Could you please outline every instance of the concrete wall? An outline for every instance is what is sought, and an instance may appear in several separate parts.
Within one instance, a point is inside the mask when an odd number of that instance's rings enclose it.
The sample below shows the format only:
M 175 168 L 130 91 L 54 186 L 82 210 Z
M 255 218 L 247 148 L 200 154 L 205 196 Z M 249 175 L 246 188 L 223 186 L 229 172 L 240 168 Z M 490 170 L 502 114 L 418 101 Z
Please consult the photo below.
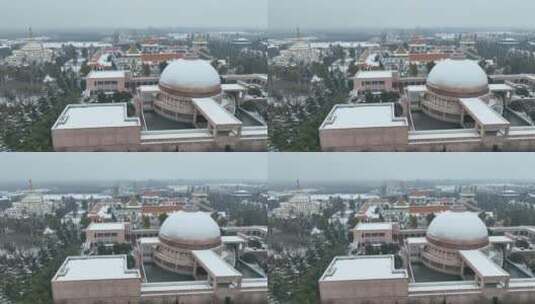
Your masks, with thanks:
M 134 126 L 130 127 L 105 128 L 83 129 L 52 129 L 52 139 L 54 150 L 59 152 L 80 151 L 108 151 L 112 152 L 117 151 L 128 151 L 132 148 L 138 147 L 140 143 L 140 132 L 141 130 L 139 126 Z
M 121 280 L 109 280 L 87 281 L 52 281 L 52 291 L 55 304 L 93 304 L 97 303 L 108 304 L 134 304 L 139 302 L 141 281 L 138 279 L 125 279 Z
M 359 281 L 320 281 L 319 284 L 321 304 L 401 304 L 407 303 L 408 295 L 408 281 L 404 279 L 397 279 L 393 280 L 381 280 Z
M 344 129 L 320 130 L 320 143 L 323 151 L 327 152 L 336 151 L 404 151 L 408 143 L 408 127 L 391 127 L 389 128 L 372 128 Z
M 104 79 L 98 78 L 87 78 L 86 81 L 86 89 L 90 91 L 92 95 L 94 92 L 101 91 L 106 91 L 125 92 L 126 90 L 126 78 L 124 77 L 118 77 L 116 78 L 108 78 Z M 97 82 L 101 82 L 103 81 L 113 81 L 117 82 L 116 84 L 100 85 L 97 84 Z
M 126 241 L 125 230 L 86 230 L 86 240 L 93 244 L 101 242 L 104 243 L 121 243 L 119 244 L 126 243 Z M 110 237 L 99 236 L 97 235 L 102 234 L 105 233 L 114 233 L 118 234 L 114 237 L 110 236 Z
M 215 152 L 219 151 L 222 152 L 227 150 L 241 152 L 261 152 L 267 150 L 267 138 L 246 139 L 232 138 L 232 140 L 227 140 L 224 138 L 195 140 L 176 142 L 151 142 L 145 141 L 141 142 L 140 127 L 125 127 L 123 128 L 110 128 L 66 130 L 60 129 L 52 130 L 52 138 L 54 150 L 60 152 Z
M 173 304 L 177 303 L 182 304 L 210 304 L 219 303 L 224 304 L 226 297 L 229 297 L 232 304 L 267 304 L 267 291 L 260 289 L 256 291 L 249 290 L 245 292 L 235 291 L 224 292 L 202 291 L 190 293 L 176 294 L 142 295 L 140 303 L 145 304 Z

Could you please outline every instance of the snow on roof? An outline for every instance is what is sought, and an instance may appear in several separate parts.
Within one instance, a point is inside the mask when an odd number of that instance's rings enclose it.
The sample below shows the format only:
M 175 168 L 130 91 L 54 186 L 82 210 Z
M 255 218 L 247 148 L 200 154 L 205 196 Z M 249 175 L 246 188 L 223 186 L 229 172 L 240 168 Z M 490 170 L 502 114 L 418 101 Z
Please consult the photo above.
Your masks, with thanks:
M 427 83 L 440 88 L 461 90 L 464 89 L 478 89 L 488 85 L 488 80 L 485 71 L 478 65 L 477 61 L 469 60 L 460 60 L 446 59 L 436 64 L 427 77 Z
M 408 279 L 408 275 L 405 269 L 400 269 L 396 270 L 394 266 L 394 259 L 393 255 L 378 255 L 376 256 L 357 256 L 335 257 L 325 272 L 320 279 L 320 282 L 339 281 L 375 280 L 388 279 Z
M 358 71 L 356 75 L 355 76 L 356 79 L 366 79 L 385 78 L 389 78 L 393 77 L 393 71 Z
M 407 91 L 410 92 L 423 92 L 427 91 L 427 87 L 424 85 L 411 85 L 407 86 Z
M 368 230 L 392 230 L 393 224 L 394 223 L 358 223 L 355 228 L 355 230 L 365 231 Z
M 127 75 L 125 71 L 92 71 L 87 75 L 87 79 L 99 79 L 118 78 L 123 78 Z
M 494 92 L 501 91 L 514 91 L 514 88 L 506 84 L 489 84 L 489 87 L 490 91 L 496 91 Z
M 219 105 L 216 101 L 211 98 L 202 98 L 198 99 L 193 99 L 193 102 L 196 108 L 202 113 L 205 118 L 213 124 L 217 126 L 222 125 L 241 125 L 241 121 L 239 121 L 236 117 Z
M 427 239 L 424 237 L 411 237 L 407 238 L 407 244 L 410 245 L 423 245 L 427 244 Z
M 492 243 L 496 243 L 494 244 L 501 243 L 513 243 L 514 241 L 514 240 L 506 236 L 489 236 L 489 242 Z
M 171 62 L 169 64 L 162 73 L 160 79 L 160 84 L 172 88 L 178 88 L 199 89 L 210 88 L 221 85 L 220 77 L 217 71 L 212 67 L 210 63 L 204 60 L 196 59 L 179 59 Z
M 244 91 L 248 90 L 242 85 L 238 84 L 222 84 L 222 90 L 225 91 L 231 92 L 232 91 Z
M 200 211 L 194 212 L 179 211 L 170 214 L 160 227 L 159 236 L 170 240 L 205 241 L 209 240 L 211 241 L 220 238 L 220 229 L 217 223 L 212 218 L 209 213 Z
M 130 269 L 132 270 L 127 269 L 127 262 L 126 255 L 116 255 L 114 256 L 86 256 L 68 257 L 58 271 L 53 279 L 55 281 L 76 281 L 99 280 L 135 279 L 140 279 L 140 274 L 138 270 Z
M 139 238 L 138 241 L 141 244 L 148 244 L 152 245 L 155 244 L 159 244 L 159 242 L 160 242 L 158 237 L 141 237 L 143 238 Z
M 367 65 L 376 67 L 380 66 L 380 64 L 376 59 L 378 55 L 377 53 L 370 53 L 366 59 L 366 63 Z
M 54 125 L 53 129 L 72 129 L 95 128 L 118 127 L 129 127 L 140 126 L 140 122 L 138 118 L 129 118 L 127 115 L 126 103 L 117 103 L 115 104 L 71 104 L 67 106 Z
M 216 278 L 229 277 L 241 277 L 242 275 L 229 264 L 222 259 L 218 254 L 211 250 L 195 250 L 191 252 L 197 260 L 203 267 L 206 271 Z
M 462 212 L 446 211 L 437 215 L 430 224 L 427 229 L 426 235 L 435 239 L 458 242 L 463 241 L 479 241 L 488 239 L 488 232 L 486 226 L 478 216 L 478 214 L 473 212 Z
M 487 277 L 509 277 L 509 274 L 504 270 L 493 262 L 484 254 L 479 250 L 460 250 L 459 252 L 461 256 L 465 261 L 472 269 L 475 272 L 480 276 L 484 278 Z
M 222 236 L 221 239 L 222 239 L 222 243 L 226 244 L 241 243 L 245 243 L 246 241 L 245 239 L 239 236 Z
M 407 118 L 401 117 L 394 117 L 394 104 L 390 103 L 384 103 L 382 104 L 362 104 L 350 105 L 340 104 L 335 106 L 325 120 L 320 128 L 321 129 L 341 129 L 362 128 L 385 127 L 404 127 L 408 126 Z
M 88 226 L 87 230 L 94 231 L 101 231 L 106 230 L 104 231 L 111 230 L 124 230 L 126 225 L 126 223 L 92 223 Z
M 143 93 L 150 93 L 159 92 L 160 90 L 158 85 L 143 85 L 138 87 L 138 90 Z
M 470 113 L 473 118 L 481 124 L 485 126 L 490 125 L 511 125 L 508 121 L 495 111 L 491 108 L 479 98 L 461 98 L 460 101 L 462 106 Z

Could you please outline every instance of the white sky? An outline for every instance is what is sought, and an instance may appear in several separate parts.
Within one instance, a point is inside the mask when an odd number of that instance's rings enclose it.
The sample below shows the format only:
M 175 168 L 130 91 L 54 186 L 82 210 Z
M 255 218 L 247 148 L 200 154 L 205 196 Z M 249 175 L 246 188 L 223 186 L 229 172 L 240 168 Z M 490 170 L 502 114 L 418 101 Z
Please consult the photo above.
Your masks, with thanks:
M 31 26 L 38 31 L 42 29 L 58 29 L 132 27 L 140 28 L 151 27 L 232 27 L 267 28 L 267 0 L 195 0 L 191 1 L 175 0 L 97 0 L 90 1 L 74 0 L 0 0 L 0 28 L 9 29 L 24 29 Z
M 525 0 L 401 0 L 269 0 L 269 26 L 274 29 L 293 29 L 297 27 L 318 29 L 372 27 L 376 28 L 395 27 L 413 28 L 420 27 L 535 27 L 535 19 L 533 15 L 535 8 L 535 1 Z
M 269 181 L 294 181 L 298 178 L 302 181 L 352 181 L 385 180 L 446 179 L 534 179 L 535 153 L 445 153 L 441 154 L 425 153 L 115 153 L 2 153 L 0 157 L 0 182 L 24 181 L 30 178 L 37 181 L 125 180 L 172 179 L 198 180 L 205 179 L 219 179 Z

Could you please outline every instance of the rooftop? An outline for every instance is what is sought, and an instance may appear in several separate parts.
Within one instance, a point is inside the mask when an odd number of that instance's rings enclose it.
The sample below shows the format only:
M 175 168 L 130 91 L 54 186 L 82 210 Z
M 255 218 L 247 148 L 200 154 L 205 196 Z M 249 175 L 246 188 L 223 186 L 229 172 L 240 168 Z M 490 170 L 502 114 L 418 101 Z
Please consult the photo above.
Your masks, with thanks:
M 66 107 L 54 125 L 52 129 L 72 129 L 95 128 L 118 127 L 131 127 L 140 126 L 140 122 L 138 118 L 128 117 L 126 103 L 118 103 L 114 104 L 71 104 Z
M 394 112 L 394 104 L 390 103 L 384 103 L 382 104 L 355 104 L 351 105 L 341 104 L 335 106 L 325 120 L 320 128 L 321 129 L 340 129 L 363 128 L 386 127 L 404 127 L 408 126 L 407 118 L 401 117 L 395 117 Z
M 132 269 L 132 270 L 127 269 L 127 262 L 126 255 L 117 255 L 113 256 L 84 256 L 68 257 L 55 275 L 52 281 L 76 281 L 99 280 L 135 279 L 140 279 L 140 273 L 136 270 Z
M 192 99 L 195 106 L 202 114 L 205 118 L 213 124 L 217 126 L 222 125 L 241 125 L 241 123 L 236 117 L 226 110 L 215 101 L 211 98 L 202 98 L 198 99 Z
M 91 223 L 87 228 L 87 230 L 95 231 L 98 230 L 124 230 L 126 225 L 125 223 Z
M 393 72 L 391 71 L 358 71 L 356 75 L 355 74 L 355 78 L 360 79 L 366 79 L 385 78 L 389 78 L 393 77 Z
M 481 124 L 485 126 L 490 125 L 492 126 L 497 125 L 511 125 L 508 121 L 495 111 L 491 108 L 479 98 L 461 98 L 460 101 L 461 105 L 468 111 L 473 118 Z
M 509 277 L 509 274 L 504 270 L 493 262 L 484 254 L 479 250 L 461 250 L 459 252 L 461 256 L 472 269 L 475 272 L 479 275 L 483 277 Z
M 127 75 L 125 71 L 91 71 L 87 76 L 87 78 L 95 79 L 99 79 L 118 78 L 123 78 Z
M 355 228 L 355 230 L 392 230 L 393 223 L 359 223 Z
M 389 279 L 406 279 L 409 277 L 405 269 L 395 269 L 394 259 L 393 255 L 378 255 L 376 256 L 357 256 L 335 257 L 325 272 L 320 279 L 320 281 L 347 281 L 366 280 Z
M 211 250 L 196 250 L 191 252 L 205 270 L 213 276 L 217 278 L 228 277 L 241 277 L 242 275 L 229 264 L 222 259 L 218 254 Z

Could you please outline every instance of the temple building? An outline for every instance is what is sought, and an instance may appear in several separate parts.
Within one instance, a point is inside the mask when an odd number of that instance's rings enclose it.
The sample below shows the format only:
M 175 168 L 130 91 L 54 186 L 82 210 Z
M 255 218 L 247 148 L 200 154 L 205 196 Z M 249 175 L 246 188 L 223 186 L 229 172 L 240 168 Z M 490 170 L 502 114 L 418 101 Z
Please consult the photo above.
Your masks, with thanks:
M 26 43 L 19 49 L 12 52 L 12 55 L 6 58 L 5 61 L 8 65 L 19 66 L 28 66 L 32 64 L 40 64 L 49 62 L 53 62 L 52 61 L 54 57 L 54 52 L 50 49 L 45 48 L 42 42 L 34 38 L 32 31 L 30 27 L 28 39 Z
M 170 215 L 161 226 L 157 237 L 140 237 L 134 241 L 134 267 L 128 267 L 126 256 L 88 256 L 68 257 L 52 279 L 52 290 L 54 303 L 79 303 L 83 304 L 98 303 L 170 303 L 193 304 L 227 303 L 248 304 L 267 303 L 268 288 L 267 277 L 257 264 L 245 263 L 241 258 L 247 246 L 247 240 L 239 235 L 221 235 L 221 229 L 208 213 L 197 211 L 190 207 Z M 91 227 L 91 231 L 116 229 L 114 227 L 104 227 L 116 224 L 101 224 Z M 124 241 L 124 234 L 113 230 Z
M 265 100 L 248 94 L 249 88 L 260 85 L 239 80 L 235 83 L 222 83 L 220 74 L 207 62 L 190 55 L 184 58 L 173 61 L 163 71 L 157 85 L 142 85 L 137 87 L 134 98 L 134 107 L 128 111 L 126 104 L 75 104 L 67 106 L 52 128 L 52 140 L 55 151 L 129 151 L 172 152 L 233 151 L 265 151 L 267 147 L 268 133 L 265 121 L 254 108 Z M 121 92 L 127 90 L 128 84 L 124 72 L 114 71 L 105 71 L 91 73 L 88 82 L 91 92 Z
M 416 81 L 400 78 L 397 72 L 386 71 L 359 72 L 354 78 L 354 93 L 370 92 L 375 93 L 400 91 L 402 96 L 398 103 L 364 103 L 335 105 L 322 124 L 319 129 L 320 144 L 323 151 L 382 151 L 386 152 L 401 151 L 415 152 L 496 151 L 532 151 L 535 147 L 535 126 L 533 122 L 510 108 L 514 90 L 512 83 L 489 83 L 489 78 L 477 62 L 464 59 L 447 59 L 437 63 L 431 71 L 423 84 Z M 502 78 L 492 77 L 493 81 Z

